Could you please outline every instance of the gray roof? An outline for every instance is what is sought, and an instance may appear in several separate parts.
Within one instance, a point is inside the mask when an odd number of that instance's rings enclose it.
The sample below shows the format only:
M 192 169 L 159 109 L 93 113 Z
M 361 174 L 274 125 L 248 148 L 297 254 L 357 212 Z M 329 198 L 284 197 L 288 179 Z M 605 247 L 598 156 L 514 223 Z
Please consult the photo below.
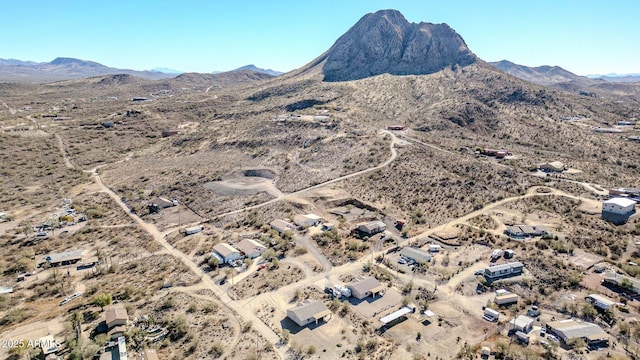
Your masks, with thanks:
M 487 270 L 491 272 L 497 272 L 510 269 L 516 267 L 523 267 L 524 265 L 520 262 L 514 262 L 510 263 L 507 263 L 498 265 L 490 266 Z
M 515 325 L 515 326 L 520 328 L 524 328 L 532 324 L 535 320 L 535 319 L 529 317 L 524 315 L 520 315 L 516 318 L 511 320 L 509 324 Z
M 71 250 L 73 251 L 68 251 L 60 253 L 52 254 L 49 255 L 44 259 L 48 262 L 52 263 L 56 263 L 66 261 L 79 260 L 83 258 L 85 250 Z
M 421 261 L 426 258 L 426 261 L 430 261 L 432 259 L 432 255 L 428 252 L 421 249 L 410 247 L 406 247 L 401 250 L 401 255 L 417 261 Z
M 305 320 L 314 317 L 321 317 L 326 316 L 326 314 L 329 310 L 323 302 L 319 300 L 306 300 L 300 302 L 293 308 L 287 310 L 288 316 L 291 314 L 295 314 L 296 317 L 301 320 Z
M 596 336 L 608 337 L 605 331 L 598 325 L 586 322 L 578 322 L 574 320 L 564 320 L 562 321 L 549 322 L 547 325 L 560 335 L 562 335 L 566 341 L 578 338 L 582 338 Z

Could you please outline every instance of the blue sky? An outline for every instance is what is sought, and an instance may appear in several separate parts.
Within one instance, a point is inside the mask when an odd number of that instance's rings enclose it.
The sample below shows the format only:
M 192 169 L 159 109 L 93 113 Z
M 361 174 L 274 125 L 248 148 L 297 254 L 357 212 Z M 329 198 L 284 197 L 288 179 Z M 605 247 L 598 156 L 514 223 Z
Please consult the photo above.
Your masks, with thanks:
M 25 0 L 15 1 L 3 0 L 0 9 L 0 57 L 45 62 L 60 56 L 96 61 L 108 66 L 140 70 L 163 67 L 196 72 L 225 71 L 252 63 L 260 67 L 288 71 L 306 64 L 325 51 L 364 14 L 382 9 L 399 9 L 410 22 L 447 23 L 463 37 L 471 50 L 484 60 L 495 61 L 505 59 L 528 66 L 557 65 L 578 74 L 640 73 L 640 0 L 474 0 L 442 1 L 414 0 L 394 1 L 372 0 L 326 0 L 320 1 L 268 0 L 200 0 L 115 0 L 109 1 Z

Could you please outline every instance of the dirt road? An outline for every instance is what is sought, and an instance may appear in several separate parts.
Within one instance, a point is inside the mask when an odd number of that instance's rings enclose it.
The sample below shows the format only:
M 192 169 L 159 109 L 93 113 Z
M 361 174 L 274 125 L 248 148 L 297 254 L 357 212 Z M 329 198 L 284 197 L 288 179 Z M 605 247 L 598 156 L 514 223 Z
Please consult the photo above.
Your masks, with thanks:
M 162 233 L 160 233 L 154 225 L 147 223 L 138 216 L 130 212 L 128 208 L 114 192 L 103 183 L 100 177 L 96 174 L 94 178 L 97 184 L 137 223 L 147 232 L 153 236 L 154 240 L 164 247 L 168 253 L 178 259 L 193 272 L 198 275 L 203 284 L 215 294 L 224 306 L 236 313 L 248 322 L 251 322 L 254 329 L 264 337 L 270 343 L 275 344 L 280 341 L 280 336 L 268 327 L 251 311 L 241 306 L 230 298 L 219 286 L 215 285 L 211 278 L 200 269 L 196 263 L 186 255 L 169 244 L 165 239 Z M 280 358 L 284 358 L 288 347 L 284 346 L 282 347 L 274 347 Z

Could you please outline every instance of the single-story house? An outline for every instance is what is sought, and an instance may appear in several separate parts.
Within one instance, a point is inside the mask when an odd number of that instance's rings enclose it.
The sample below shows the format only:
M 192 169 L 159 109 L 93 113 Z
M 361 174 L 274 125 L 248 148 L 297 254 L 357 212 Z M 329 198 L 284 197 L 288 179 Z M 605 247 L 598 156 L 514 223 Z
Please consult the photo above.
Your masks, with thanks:
M 275 230 L 279 232 L 281 234 L 287 231 L 290 231 L 295 230 L 296 226 L 290 223 L 283 220 L 278 219 L 275 219 L 270 223 L 270 227 Z
M 628 198 L 620 197 L 615 197 L 610 199 L 603 202 L 602 211 L 602 218 L 617 225 L 621 225 L 627 222 L 629 218 L 635 211 L 636 201 Z
M 64 265 L 74 264 L 82 260 L 85 254 L 85 250 L 71 250 L 66 252 L 51 254 L 46 257 L 45 261 L 49 263 L 50 266 L 54 267 Z
M 559 337 L 565 344 L 570 345 L 573 340 L 582 339 L 586 342 L 588 346 L 608 346 L 608 342 L 610 337 L 601 327 L 595 324 L 586 322 L 579 322 L 570 318 L 569 320 L 565 320 L 549 322 L 546 326 L 549 333 L 552 333 Z
M 520 297 L 516 294 L 512 293 L 507 293 L 505 294 L 496 296 L 494 299 L 494 303 L 500 306 L 504 306 L 513 304 L 518 302 L 519 298 Z
M 358 299 L 362 299 L 370 296 L 374 297 L 378 294 L 383 294 L 386 287 L 379 282 L 376 278 L 372 277 L 367 277 L 358 279 L 357 279 L 349 284 L 347 284 L 347 288 L 351 291 L 352 296 Z
M 381 221 L 372 221 L 367 223 L 359 224 L 356 230 L 360 233 L 367 236 L 375 235 L 376 234 L 382 232 L 386 230 L 386 225 Z
M 401 250 L 400 255 L 413 260 L 419 263 L 426 263 L 431 261 L 432 257 L 430 253 L 418 248 L 409 247 L 405 247 Z
M 311 300 L 307 299 L 301 302 L 300 302 L 293 308 L 287 310 L 287 317 L 300 326 L 304 326 L 313 322 L 317 324 L 320 320 L 327 321 L 331 318 L 331 312 L 321 300 Z
M 314 214 L 309 213 L 311 214 L 300 215 L 296 215 L 293 220 L 296 225 L 300 227 L 304 227 L 304 228 L 318 225 L 322 220 L 323 219 L 319 216 Z
M 118 305 L 114 305 L 106 309 L 105 314 L 105 321 L 108 328 L 110 329 L 116 326 L 127 325 L 128 319 L 127 309 L 123 306 Z
M 602 295 L 596 294 L 590 294 L 586 299 L 586 300 L 594 305 L 594 307 L 604 310 L 610 309 L 614 307 L 616 304 L 616 302 Z
M 546 227 L 544 226 L 517 225 L 516 225 L 508 226 L 505 231 L 505 234 L 509 236 L 520 237 L 527 237 L 540 236 L 546 234 L 548 231 Z
M 636 294 L 640 294 L 640 280 L 630 277 L 619 275 L 614 272 L 607 272 L 604 276 L 603 281 L 604 285 L 609 284 L 632 292 Z
M 519 315 L 517 318 L 513 319 L 509 322 L 512 327 L 511 328 L 516 331 L 520 331 L 524 333 L 527 333 L 532 330 L 535 319 L 529 317 L 524 315 Z
M 202 225 L 199 225 L 191 227 L 185 229 L 184 232 L 186 236 L 191 235 L 199 233 L 203 231 L 204 227 Z
M 245 256 L 253 259 L 261 255 L 267 248 L 255 240 L 251 239 L 244 239 L 236 244 L 236 248 L 242 252 Z
M 561 172 L 565 170 L 566 169 L 566 165 L 561 162 L 557 161 L 552 161 L 554 162 L 548 162 L 541 164 L 538 165 L 539 170 L 546 172 Z
M 224 259 L 224 263 L 228 264 L 241 257 L 240 251 L 230 245 L 226 243 L 218 243 L 213 247 L 213 251 L 219 255 Z
M 161 197 L 157 197 L 153 199 L 152 199 L 147 206 L 150 212 L 157 212 L 163 209 L 174 206 L 175 205 L 173 202 Z
M 523 271 L 524 265 L 520 262 L 514 262 L 510 263 L 506 263 L 504 264 L 491 266 L 485 269 L 484 275 L 487 281 L 494 281 L 502 278 L 506 278 L 520 275 Z

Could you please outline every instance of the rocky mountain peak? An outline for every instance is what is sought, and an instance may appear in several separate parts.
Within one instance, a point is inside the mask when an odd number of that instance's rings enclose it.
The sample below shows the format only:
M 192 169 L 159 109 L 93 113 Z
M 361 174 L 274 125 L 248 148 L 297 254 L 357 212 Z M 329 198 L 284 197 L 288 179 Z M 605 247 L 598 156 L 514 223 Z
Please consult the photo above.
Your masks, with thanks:
M 463 39 L 452 29 L 447 24 L 411 23 L 397 10 L 382 10 L 364 16 L 356 24 L 337 40 L 331 48 L 322 56 L 324 61 L 323 70 L 325 81 L 348 81 L 386 73 L 395 75 L 426 74 L 437 72 L 448 66 L 465 66 L 475 62 L 477 58 L 467 47 Z

